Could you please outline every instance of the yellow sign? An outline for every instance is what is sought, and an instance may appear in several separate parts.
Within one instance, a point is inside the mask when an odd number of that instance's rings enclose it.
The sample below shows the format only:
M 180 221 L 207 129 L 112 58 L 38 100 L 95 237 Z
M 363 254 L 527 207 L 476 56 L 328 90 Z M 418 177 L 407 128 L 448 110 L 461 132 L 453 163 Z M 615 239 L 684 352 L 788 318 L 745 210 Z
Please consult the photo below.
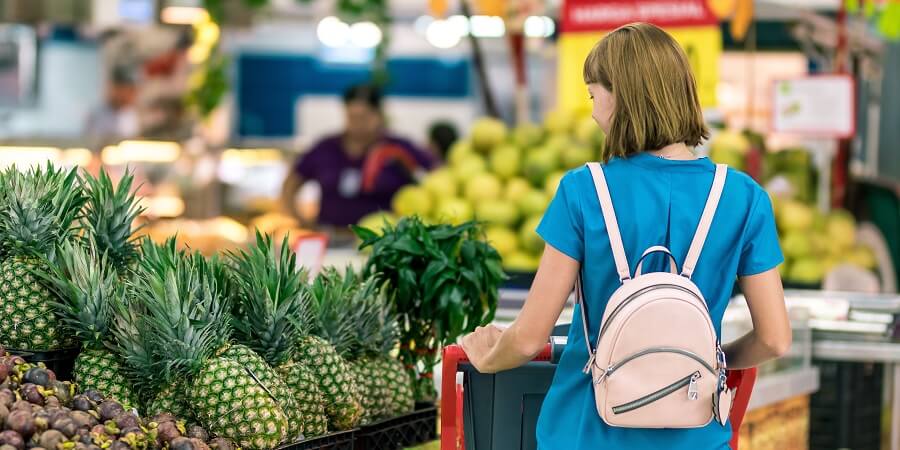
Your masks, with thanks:
M 697 81 L 699 97 L 702 107 L 711 107 L 716 105 L 716 88 L 719 76 L 718 64 L 722 49 L 722 36 L 719 26 L 692 26 L 665 29 L 685 50 Z M 558 41 L 558 91 L 557 108 L 564 110 L 583 110 L 591 107 L 586 87 L 583 81 L 583 67 L 584 61 L 591 49 L 603 36 L 605 32 L 571 32 L 562 34 Z

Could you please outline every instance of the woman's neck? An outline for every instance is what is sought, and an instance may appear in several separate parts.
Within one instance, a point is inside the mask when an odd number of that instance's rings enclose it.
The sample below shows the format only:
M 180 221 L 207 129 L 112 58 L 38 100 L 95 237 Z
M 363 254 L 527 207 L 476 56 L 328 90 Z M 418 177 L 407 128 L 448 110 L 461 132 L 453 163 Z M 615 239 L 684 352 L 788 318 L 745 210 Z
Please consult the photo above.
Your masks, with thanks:
M 363 157 L 369 149 L 378 139 L 376 138 L 352 138 L 349 136 L 345 135 L 343 141 L 345 153 L 352 158 L 357 159 Z
M 648 153 L 661 158 L 673 160 L 691 160 L 697 158 L 689 147 L 683 143 L 674 143 L 657 150 L 648 151 Z

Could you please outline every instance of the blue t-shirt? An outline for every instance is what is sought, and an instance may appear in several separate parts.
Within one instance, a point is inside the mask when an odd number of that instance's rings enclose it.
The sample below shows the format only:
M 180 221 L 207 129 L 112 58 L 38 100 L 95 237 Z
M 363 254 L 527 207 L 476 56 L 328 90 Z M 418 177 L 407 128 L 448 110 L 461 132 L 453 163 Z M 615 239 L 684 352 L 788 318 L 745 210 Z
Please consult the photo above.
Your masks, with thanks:
M 613 159 L 604 168 L 632 274 L 640 255 L 650 246 L 663 245 L 672 250 L 680 269 L 699 221 L 712 184 L 715 167 L 707 158 L 684 161 L 663 159 L 644 152 L 622 159 Z M 581 372 L 588 358 L 581 325 L 576 323 L 570 329 L 568 343 L 557 368 L 554 380 L 543 404 L 537 428 L 538 449 L 543 450 L 642 450 L 650 449 L 691 450 L 727 449 L 731 434 L 730 424 L 724 426 L 714 421 L 706 427 L 693 429 L 641 429 L 610 427 L 603 422 L 596 411 L 590 378 Z M 717 333 L 721 333 L 721 321 L 737 276 L 754 275 L 774 268 L 783 261 L 770 200 L 766 192 L 746 174 L 729 169 L 723 193 L 706 242 L 692 278 L 707 300 Z M 565 175 L 537 230 L 547 244 L 580 262 L 583 268 L 585 290 L 591 337 L 597 336 L 607 299 L 620 286 L 605 225 L 589 169 L 583 167 L 571 171 Z M 668 260 L 661 254 L 653 254 L 645 260 L 643 272 L 668 270 Z M 580 320 L 580 311 L 574 311 L 575 321 Z

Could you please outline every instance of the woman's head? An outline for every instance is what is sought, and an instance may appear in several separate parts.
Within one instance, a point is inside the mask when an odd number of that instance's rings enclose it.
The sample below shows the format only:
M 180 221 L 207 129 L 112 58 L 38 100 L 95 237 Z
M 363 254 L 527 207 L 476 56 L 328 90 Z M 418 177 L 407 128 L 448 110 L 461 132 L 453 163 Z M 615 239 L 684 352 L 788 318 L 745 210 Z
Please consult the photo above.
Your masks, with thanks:
M 605 157 L 624 156 L 647 150 L 656 150 L 675 143 L 684 143 L 689 146 L 695 146 L 710 135 L 703 119 L 694 78 L 684 51 L 672 37 L 656 26 L 645 23 L 635 23 L 623 26 L 608 34 L 594 46 L 584 63 L 583 76 L 594 102 L 593 117 L 607 135 Z
M 346 118 L 345 133 L 352 139 L 363 141 L 376 139 L 382 133 L 384 125 L 382 110 L 382 96 L 378 88 L 370 85 L 356 85 L 345 91 L 343 99 L 345 104 Z

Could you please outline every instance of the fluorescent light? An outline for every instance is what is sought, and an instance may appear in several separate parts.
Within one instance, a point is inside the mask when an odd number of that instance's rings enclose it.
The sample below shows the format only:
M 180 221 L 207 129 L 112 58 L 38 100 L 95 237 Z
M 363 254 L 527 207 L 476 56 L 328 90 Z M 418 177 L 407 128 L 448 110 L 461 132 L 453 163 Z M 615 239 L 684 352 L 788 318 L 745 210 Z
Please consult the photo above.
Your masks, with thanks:
M 62 151 L 62 159 L 64 164 L 68 166 L 73 166 L 84 167 L 89 165 L 93 158 L 93 152 L 86 148 L 70 148 Z
M 430 24 L 426 32 L 426 40 L 435 47 L 441 49 L 448 49 L 457 45 L 461 39 L 461 35 L 458 33 L 456 28 L 449 22 L 445 20 L 436 20 Z
M 346 45 L 350 42 L 350 26 L 334 16 L 329 16 L 321 20 L 317 27 L 317 35 L 321 43 L 329 47 L 342 47 Z
M 131 162 L 139 162 L 162 163 L 173 162 L 179 158 L 181 151 L 181 147 L 177 142 L 157 141 L 133 141 L 124 141 L 116 146 L 109 146 L 103 149 L 101 155 L 104 164 L 113 165 L 119 165 Z
M 466 16 L 460 15 L 449 16 L 447 20 L 460 36 L 468 36 L 470 32 L 470 25 L 469 20 Z
M 356 23 L 350 26 L 350 40 L 352 45 L 362 48 L 373 48 L 379 45 L 382 39 L 382 31 L 374 22 L 365 21 Z
M 167 6 L 162 9 L 160 17 L 162 22 L 170 24 L 187 25 L 209 21 L 210 17 L 207 11 L 203 7 L 180 6 Z
M 505 25 L 503 19 L 497 16 L 489 16 L 477 15 L 471 17 L 470 22 L 471 33 L 476 37 L 489 38 L 498 38 L 505 35 Z
M 555 24 L 552 19 L 546 16 L 529 16 L 524 23 L 524 32 L 527 37 L 542 38 L 552 36 L 555 30 Z
M 56 162 L 60 159 L 61 152 L 59 148 L 53 147 L 38 147 L 16 146 L 0 146 L 0 167 L 9 167 L 14 165 L 21 168 L 25 168 L 46 163 L 47 161 Z

